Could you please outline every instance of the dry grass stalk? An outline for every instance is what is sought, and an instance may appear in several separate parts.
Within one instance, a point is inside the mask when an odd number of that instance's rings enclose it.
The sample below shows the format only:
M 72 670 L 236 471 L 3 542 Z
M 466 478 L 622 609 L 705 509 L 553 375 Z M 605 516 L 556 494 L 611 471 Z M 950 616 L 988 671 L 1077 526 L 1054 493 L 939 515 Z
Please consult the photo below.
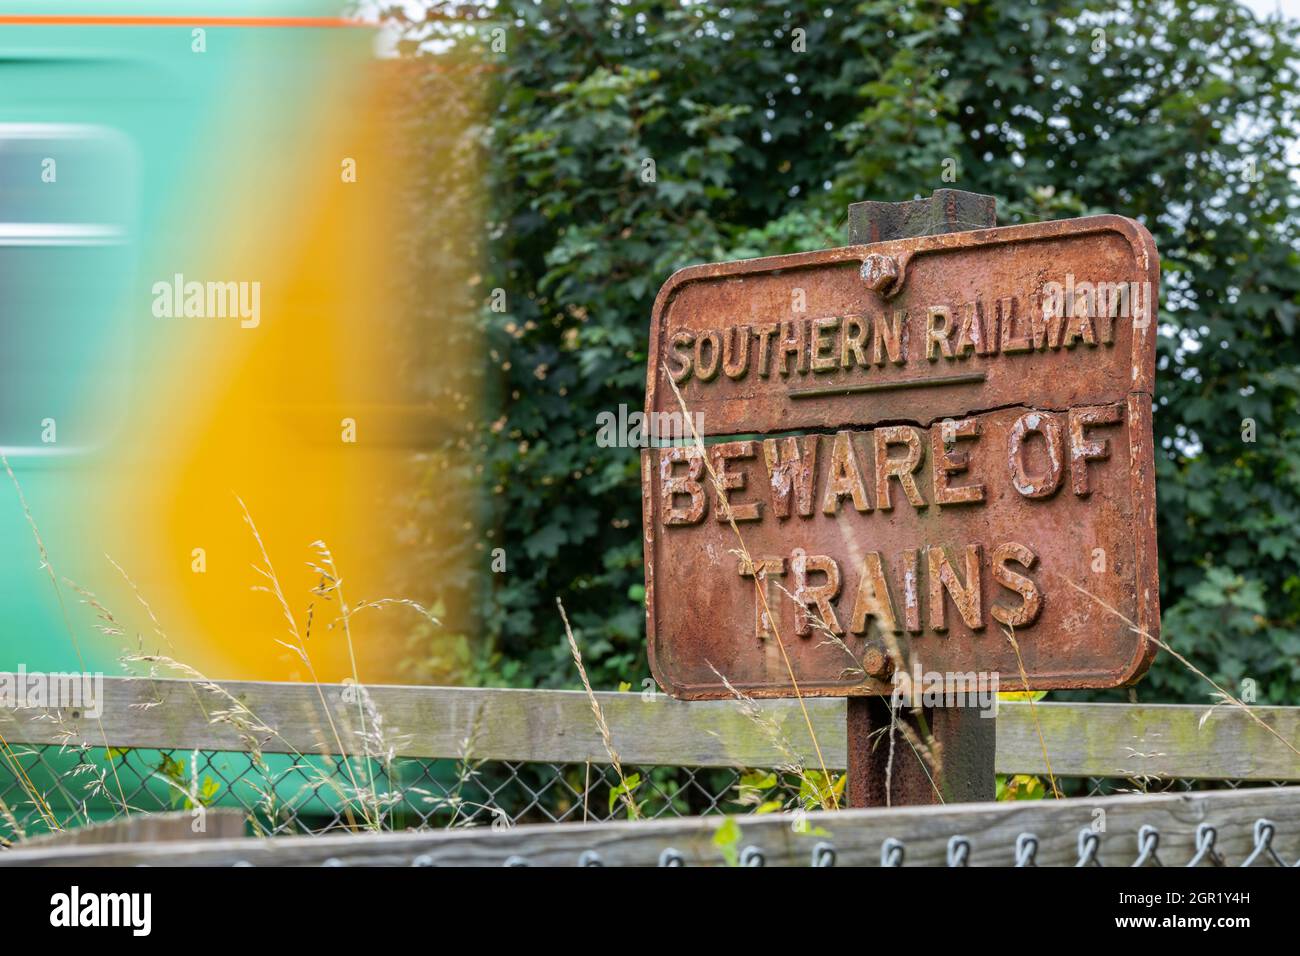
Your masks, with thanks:
M 42 820 L 53 831 L 61 831 L 63 827 L 54 814 L 44 794 L 38 790 L 6 739 L 0 734 L 0 750 L 23 791 L 41 816 Z M 21 831 L 11 813 L 6 812 L 6 816 L 10 818 L 17 834 Z
M 1150 634 L 1098 597 L 1067 578 L 1061 577 L 1071 586 L 1096 602 L 1102 607 L 1125 623 L 1132 631 L 1166 652 L 1190 671 L 1210 685 L 1221 699 L 1221 703 L 1227 703 L 1242 709 L 1249 718 L 1278 740 L 1292 752 L 1300 757 L 1300 750 L 1255 713 L 1249 706 L 1221 687 L 1178 652 L 1166 643 Z
M 146 652 L 141 648 L 134 653 L 125 653 L 118 659 L 132 677 L 139 664 L 149 665 L 149 679 L 157 678 L 160 666 L 187 679 L 196 702 L 209 724 L 229 726 L 239 737 L 251 762 L 267 781 L 283 778 L 296 771 L 304 772 L 309 779 L 289 803 L 304 791 L 330 790 L 339 798 L 350 828 L 358 826 L 352 811 L 353 804 L 361 805 L 368 825 L 382 812 L 384 801 L 379 795 L 353 786 L 351 793 L 225 689 L 192 667 L 168 655 Z M 126 630 L 92 592 L 68 582 L 100 618 L 99 630 L 109 636 L 123 636 Z M 296 762 L 277 776 L 265 759 L 264 746 L 271 739 L 276 739 Z M 278 796 L 276 786 L 260 787 L 250 780 L 244 780 L 258 795 L 260 809 L 270 819 L 276 819 Z M 170 646 L 170 641 L 136 584 L 119 564 L 109 558 L 148 613 L 157 635 Z M 215 695 L 218 699 L 217 709 L 209 709 L 199 691 Z M 358 688 L 359 700 L 363 705 L 368 697 L 363 688 Z M 395 748 L 379 746 L 377 753 L 393 752 Z M 341 763 L 351 759 L 345 750 L 339 757 Z M 250 818 L 256 829 L 261 829 L 255 815 Z M 368 745 L 372 734 L 360 738 Z M 364 813 L 368 807 L 376 809 L 374 814 Z M 175 783 L 164 775 L 164 779 L 170 786 Z
M 340 757 L 340 762 L 348 776 L 350 785 L 355 792 L 361 791 L 345 746 L 333 715 L 333 710 L 324 695 L 323 687 L 316 673 L 302 634 L 291 611 L 263 540 L 242 498 L 236 495 L 246 523 L 258 548 L 265 566 L 252 565 L 254 571 L 263 577 L 268 583 L 253 588 L 273 595 L 278 603 L 287 623 L 288 632 L 294 643 L 276 639 L 276 643 L 295 654 L 307 670 L 316 688 L 322 711 L 328 724 Z M 378 825 L 367 816 L 367 823 Z
M 1004 632 L 1015 653 L 1023 688 L 1026 694 L 1048 775 L 1054 798 L 1059 799 L 1063 797 L 1057 785 L 1046 746 L 1044 737 L 1036 708 L 1036 703 L 1030 690 L 1029 684 L 1018 644 L 1014 636 L 1014 628 L 1005 628 Z
M 168 655 L 146 652 L 138 635 L 135 653 L 124 649 L 117 659 L 130 678 L 153 680 L 159 677 L 159 667 L 163 667 L 185 678 L 196 705 L 210 725 L 226 725 L 235 731 L 243 744 L 252 764 L 267 780 L 275 776 L 264 759 L 263 748 L 268 740 L 279 735 L 222 686 L 212 681 L 195 669 Z M 94 611 L 99 621 L 97 629 L 106 636 L 119 639 L 126 635 L 127 629 L 93 592 L 68 580 L 67 585 L 80 595 L 82 602 Z M 157 635 L 170 647 L 171 642 L 152 609 L 135 582 L 120 564 L 107 555 L 107 560 L 118 571 L 148 615 Z M 273 818 L 275 814 L 274 786 L 265 792 L 250 781 L 244 781 L 258 794 L 264 813 Z M 81 739 L 74 729 L 67 728 L 62 750 Z M 220 709 L 209 709 L 200 691 L 218 696 Z M 138 678 L 138 664 L 148 665 L 148 677 Z M 144 710 L 161 704 L 161 700 L 134 705 Z M 171 787 L 175 783 L 168 776 L 155 774 Z M 91 789 L 90 796 L 107 789 L 102 785 Z M 258 828 L 256 816 L 250 816 L 251 822 Z M 85 769 L 94 769 L 92 764 L 84 764 Z M 81 750 L 89 746 L 80 740 Z M 109 760 L 115 768 L 116 760 Z
M 831 780 L 815 731 L 777 623 L 777 619 L 768 603 L 763 579 L 757 572 L 755 563 L 746 546 L 722 485 L 703 443 L 695 422 L 675 381 L 668 374 L 668 380 L 677 399 L 685 420 L 690 426 L 695 446 L 709 475 L 715 491 L 715 500 L 722 509 L 737 540 L 740 556 L 754 577 L 756 598 L 760 603 L 781 654 L 792 689 L 801 709 L 823 776 L 827 781 Z M 833 788 L 829 788 L 833 808 L 838 809 L 839 804 Z
M 803 758 L 786 735 L 780 724 L 768 714 L 754 698 L 735 687 L 727 677 L 710 664 L 710 668 L 733 697 L 740 705 L 741 713 L 754 724 L 784 757 L 786 761 L 774 769 L 795 774 L 802 780 L 812 785 L 814 781 L 808 780 Z
M 594 694 L 583 663 L 581 653 L 574 637 L 561 599 L 557 597 L 556 602 L 562 618 L 570 650 L 578 670 L 600 733 L 603 745 L 620 782 L 620 795 L 628 810 L 630 817 L 640 818 L 640 810 L 631 796 L 618 753 L 614 748 L 610 731 L 598 701 Z
M 21 486 L 6 456 L 0 453 L 0 460 L 15 490 L 22 510 L 37 546 L 42 568 L 46 571 L 52 585 L 64 624 L 83 674 L 87 671 L 79 640 L 73 627 L 58 579 L 46 548 Z M 130 812 L 122 785 L 114 764 L 113 773 L 121 805 L 128 816 Z M 108 749 L 107 736 L 100 718 L 95 718 L 106 752 Z
M 339 797 L 349 826 L 356 827 L 351 807 L 360 805 L 366 826 L 381 828 L 391 806 L 402 798 L 400 793 L 378 793 L 376 763 L 389 780 L 399 747 L 358 675 L 350 618 L 359 610 L 394 605 L 410 606 L 437 623 L 437 618 L 415 601 L 393 598 L 363 602 L 352 608 L 345 602 L 334 559 L 322 541 L 314 542 L 317 562 L 308 564 L 322 576 L 313 593 L 327 600 L 337 599 L 352 670 L 360 730 L 355 735 L 362 745 L 367 780 L 364 788 L 353 772 L 354 755 L 346 747 L 307 650 L 304 634 L 299 630 L 261 536 L 243 500 L 235 496 L 264 563 L 253 568 L 266 582 L 254 588 L 272 594 L 280 607 L 293 643 L 276 641 L 298 657 L 314 681 L 339 761 L 346 773 L 351 787 L 345 788 L 220 685 L 168 654 L 146 652 L 142 645 L 121 654 L 118 659 L 131 677 L 141 664 L 148 666 L 148 678 L 157 677 L 159 666 L 185 677 L 207 722 L 231 727 L 244 745 L 250 761 L 270 784 L 265 790 L 249 779 L 244 781 L 263 800 L 262 808 L 272 820 L 276 817 L 277 788 L 263 749 L 274 738 L 295 761 L 283 774 L 304 771 L 310 775 L 304 789 L 328 788 Z M 49 554 L 13 469 L 5 457 L 0 455 L 37 545 L 42 565 L 50 578 L 76 655 L 85 671 L 84 660 Z M 90 796 L 102 794 L 128 815 L 134 809 L 128 805 L 103 724 L 96 721 L 117 791 L 115 796 L 107 786 L 107 772 L 91 763 L 81 764 L 72 774 L 97 773 Z M 38 792 L 7 743 L 0 736 L 0 754 L 10 762 L 16 778 L 50 830 L 62 828 L 42 794 Z M 98 617 L 98 631 L 120 641 L 128 631 L 92 592 L 66 580 Z M 122 566 L 106 554 L 108 561 L 126 582 L 147 614 L 154 634 L 171 649 L 172 644 L 148 601 Z M 61 712 L 49 716 L 62 726 L 61 752 L 76 747 L 84 751 L 90 747 L 77 730 L 64 724 Z M 0 799 L 0 816 L 7 820 L 17 836 L 24 834 L 11 808 Z M 199 691 L 217 696 L 218 706 L 209 709 Z M 161 700 L 135 706 L 155 707 Z M 309 629 L 313 607 L 309 605 L 307 617 Z M 84 801 L 77 806 L 85 812 Z
M 751 696 L 736 688 L 727 677 L 710 664 L 710 668 L 724 686 L 740 704 L 742 714 L 754 724 L 783 756 L 784 761 L 772 769 L 797 776 L 805 789 L 815 795 L 824 810 L 834 809 L 837 785 L 834 779 L 823 771 L 823 778 L 820 782 L 809 774 L 803 758 L 786 735 L 780 724 L 764 711 L 760 704 Z
M 367 726 L 368 701 L 373 712 L 373 703 L 360 681 L 351 630 L 350 611 L 342 590 L 342 579 L 338 572 L 330 551 L 322 540 L 317 540 L 310 545 L 317 553 L 319 564 L 308 562 L 309 566 L 320 575 L 320 580 L 312 592 L 326 601 L 337 597 L 352 676 L 357 692 L 358 727 L 363 742 L 370 742 L 371 732 Z M 371 800 L 376 808 L 380 803 L 368 746 L 364 764 Z M 305 640 L 301 642 L 306 657 Z M 384 741 L 378 740 L 379 746 L 383 747 Z M 318 683 L 318 692 L 324 697 Z
M 928 723 L 920 706 L 911 707 L 911 713 L 915 723 L 921 730 L 920 734 L 907 724 L 898 722 L 899 702 L 891 698 L 890 708 L 891 716 L 888 732 L 889 751 L 886 766 L 886 806 L 892 806 L 892 777 L 895 755 L 895 734 L 901 728 L 905 741 L 920 762 L 923 770 L 940 803 L 946 802 L 935 779 L 942 770 L 941 745 L 929 732 Z M 835 634 L 822 617 L 819 609 L 815 614 L 805 610 L 803 606 L 785 586 L 778 584 L 777 588 L 794 602 L 811 626 L 823 635 L 822 645 L 836 646 L 854 662 L 855 667 L 846 667 L 841 673 L 842 677 L 856 676 L 865 677 L 866 673 L 860 662 L 841 637 Z M 906 659 L 896 636 L 880 628 L 880 632 L 893 661 L 905 661 L 901 669 L 906 670 Z M 878 745 L 879 741 L 873 741 L 872 746 Z M 895 665 L 895 673 L 901 668 Z
M 468 808 L 475 812 L 485 810 L 492 818 L 493 828 L 500 826 L 509 827 L 513 823 L 501 808 L 492 804 L 476 803 L 465 799 L 463 795 L 464 788 L 479 777 L 479 769 L 486 760 L 473 758 L 474 749 L 482 728 L 482 708 L 476 706 L 469 734 L 462 740 L 458 750 L 457 779 L 450 793 L 440 796 L 434 795 L 420 788 L 411 788 L 410 792 L 422 794 L 425 804 L 452 810 L 452 817 L 446 825 L 448 829 L 475 826 L 473 814 L 462 818 L 463 809 Z

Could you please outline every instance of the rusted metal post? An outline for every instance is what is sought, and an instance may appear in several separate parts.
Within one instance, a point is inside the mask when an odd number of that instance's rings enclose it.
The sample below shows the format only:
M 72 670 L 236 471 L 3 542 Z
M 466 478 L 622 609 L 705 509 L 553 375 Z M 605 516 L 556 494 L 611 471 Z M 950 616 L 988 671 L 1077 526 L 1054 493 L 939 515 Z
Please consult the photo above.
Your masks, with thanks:
M 993 800 L 995 793 L 994 767 L 996 718 L 983 716 L 973 707 L 922 708 L 920 718 L 901 706 L 896 717 L 900 726 L 894 729 L 893 761 L 890 769 L 890 700 L 882 697 L 851 697 L 847 699 L 848 803 L 855 807 L 912 805 Z M 848 241 L 852 245 L 996 226 L 996 200 L 991 196 L 950 189 L 938 189 L 927 199 L 896 203 L 868 201 L 848 206 Z M 930 767 L 919 757 L 907 737 L 936 744 L 938 768 Z

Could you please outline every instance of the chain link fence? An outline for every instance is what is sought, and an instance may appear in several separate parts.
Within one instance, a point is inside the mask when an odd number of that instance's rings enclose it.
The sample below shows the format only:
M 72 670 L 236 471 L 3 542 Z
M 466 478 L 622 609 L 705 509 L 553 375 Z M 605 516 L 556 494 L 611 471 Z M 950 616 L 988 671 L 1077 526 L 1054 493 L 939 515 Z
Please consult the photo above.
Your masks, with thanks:
M 543 763 L 456 759 L 396 759 L 385 763 L 375 759 L 257 755 L 239 752 L 7 745 L 0 754 L 0 838 L 8 843 L 55 830 L 137 814 L 209 807 L 234 809 L 245 813 L 250 833 L 262 835 L 314 834 L 360 830 L 425 830 L 474 827 L 505 828 L 528 823 L 579 823 L 631 818 L 658 819 L 726 813 L 763 813 L 817 808 L 820 775 L 779 770 L 657 766 L 624 767 L 622 780 L 611 765 L 591 763 Z M 1056 784 L 1065 797 L 1085 797 L 1265 786 L 1269 783 L 1150 778 L 1093 778 L 1059 778 Z M 1041 778 L 1031 792 L 1051 797 L 1050 782 Z M 843 786 L 839 771 L 832 771 L 831 786 Z

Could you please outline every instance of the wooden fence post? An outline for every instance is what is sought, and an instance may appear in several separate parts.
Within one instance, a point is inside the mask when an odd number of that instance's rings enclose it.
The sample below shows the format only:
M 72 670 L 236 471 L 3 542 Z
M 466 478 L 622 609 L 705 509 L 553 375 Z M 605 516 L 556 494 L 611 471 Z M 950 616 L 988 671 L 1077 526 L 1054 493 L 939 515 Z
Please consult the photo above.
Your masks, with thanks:
M 896 719 L 901 726 L 894 728 L 891 768 L 890 724 L 893 717 L 888 697 L 849 697 L 847 703 L 848 804 L 854 807 L 896 806 L 993 800 L 995 793 L 996 718 L 981 715 L 975 707 L 920 708 L 920 713 L 900 707 Z M 938 189 L 927 199 L 896 203 L 868 201 L 848 206 L 848 243 L 862 244 L 996 226 L 996 200 L 991 196 L 950 189 Z M 909 736 L 932 745 L 935 753 L 932 767 L 913 750 Z

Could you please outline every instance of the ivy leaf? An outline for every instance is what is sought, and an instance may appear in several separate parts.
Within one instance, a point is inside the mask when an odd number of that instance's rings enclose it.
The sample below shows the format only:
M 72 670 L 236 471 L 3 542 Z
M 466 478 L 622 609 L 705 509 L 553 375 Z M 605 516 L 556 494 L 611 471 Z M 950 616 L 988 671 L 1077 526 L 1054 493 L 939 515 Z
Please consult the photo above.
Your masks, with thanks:
M 739 859 L 739 847 L 742 835 L 740 824 L 735 816 L 726 816 L 714 832 L 712 842 L 721 852 L 727 866 L 734 867 L 738 865 Z

